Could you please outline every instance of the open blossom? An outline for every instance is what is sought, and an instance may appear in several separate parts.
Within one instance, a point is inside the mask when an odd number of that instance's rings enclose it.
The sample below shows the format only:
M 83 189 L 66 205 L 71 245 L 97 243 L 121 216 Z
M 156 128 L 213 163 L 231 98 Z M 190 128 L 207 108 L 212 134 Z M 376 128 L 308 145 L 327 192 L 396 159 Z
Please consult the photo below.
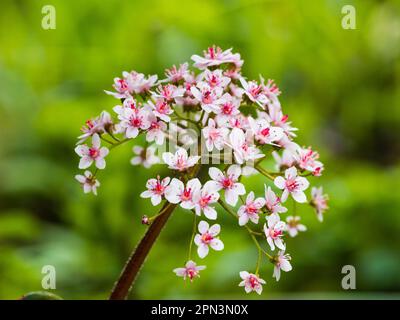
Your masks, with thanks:
M 265 206 L 269 213 L 276 214 L 287 212 L 287 208 L 281 205 L 281 203 L 280 198 L 276 196 L 276 194 L 272 191 L 271 187 L 264 185 L 265 189 Z
M 159 204 L 162 200 L 163 195 L 164 197 L 166 187 L 167 187 L 170 182 L 170 179 L 171 178 L 167 177 L 161 180 L 159 176 L 157 176 L 157 179 L 149 179 L 146 184 L 146 188 L 149 189 L 143 192 L 139 195 L 143 198 L 149 198 L 151 199 L 151 203 L 155 206 Z
M 283 232 L 286 228 L 285 222 L 281 221 L 279 215 L 275 214 L 271 214 L 271 215 L 267 217 L 267 224 L 264 225 L 264 232 L 266 236 L 268 244 L 270 245 L 272 251 L 275 250 L 275 246 L 279 248 L 280 249 L 285 250 L 285 245 L 282 240 Z
M 240 274 L 240 278 L 241 276 L 242 280 L 239 284 L 239 286 L 243 286 L 245 290 L 246 293 L 249 293 L 253 291 L 260 295 L 262 292 L 262 285 L 267 283 L 262 279 L 257 276 L 257 275 L 250 273 L 246 271 L 241 271 Z
M 238 181 L 241 174 L 241 170 L 240 166 L 236 165 L 231 165 L 225 174 L 220 170 L 218 168 L 214 167 L 209 168 L 209 175 L 211 178 L 210 184 L 213 189 L 217 191 L 224 189 L 225 193 L 225 198 L 226 202 L 232 206 L 235 206 L 237 202 L 240 195 L 244 195 L 246 193 L 244 185 Z
M 231 79 L 230 78 L 223 75 L 222 70 L 218 69 L 213 71 L 208 70 L 207 68 L 202 75 L 202 80 L 203 80 L 212 88 L 218 87 L 222 89 L 226 88 L 226 86 L 230 83 Z
M 83 175 L 76 175 L 75 178 L 82 186 L 84 193 L 88 193 L 92 192 L 95 195 L 97 195 L 97 189 L 100 185 L 100 183 L 90 171 L 86 170 Z
M 123 71 L 123 78 L 115 78 L 113 87 L 117 92 L 104 91 L 108 94 L 113 96 L 118 99 L 124 98 L 128 98 L 133 93 L 139 94 L 150 90 L 150 88 L 154 86 L 157 80 L 157 75 L 152 75 L 147 78 L 144 74 L 133 71 L 129 73 L 130 72 Z
M 259 214 L 260 210 L 265 204 L 265 199 L 260 197 L 260 198 L 255 199 L 255 197 L 254 192 L 250 192 L 247 197 L 246 200 L 245 204 L 240 207 L 238 212 L 239 220 L 239 225 L 244 226 L 250 219 L 253 223 L 257 224 L 259 219 Z
M 260 144 L 274 144 L 274 142 L 280 140 L 282 137 L 284 133 L 282 129 L 278 127 L 271 127 L 269 123 L 266 119 L 257 119 L 255 120 L 251 117 L 249 117 L 249 122 L 255 138 Z
M 199 161 L 200 157 L 201 156 L 188 156 L 188 154 L 186 150 L 182 148 L 178 147 L 174 155 L 170 152 L 166 152 L 162 154 L 163 161 L 167 164 L 169 168 L 174 170 L 183 171 L 193 166 Z
M 174 85 L 170 84 L 166 84 L 168 85 L 160 85 L 157 89 L 156 93 L 152 93 L 154 97 L 159 98 L 168 102 L 173 102 L 175 99 L 183 97 L 184 94 L 186 90 L 182 87 L 178 87 Z
M 203 82 L 201 82 L 196 85 L 191 87 L 191 92 L 200 104 L 203 110 L 208 113 L 214 112 L 219 109 L 219 105 L 223 103 L 224 99 L 221 97 L 223 91 L 220 87 L 212 88 L 207 84 Z
M 281 199 L 283 202 L 287 199 L 289 194 L 291 194 L 294 200 L 300 203 L 303 203 L 307 201 L 306 196 L 304 190 L 308 188 L 309 184 L 308 180 L 306 178 L 297 176 L 297 170 L 294 166 L 290 168 L 285 170 L 285 178 L 280 176 L 275 178 L 274 183 L 278 188 L 283 190 Z
M 183 268 L 177 268 L 172 271 L 178 276 L 181 277 L 185 280 L 187 279 L 185 278 L 189 278 L 191 282 L 197 277 L 200 277 L 199 273 L 200 271 L 205 269 L 207 267 L 205 266 L 197 266 L 197 265 L 194 261 L 190 260 L 189 260 Z
M 288 272 L 292 270 L 292 267 L 290 262 L 291 258 L 289 254 L 285 254 L 284 249 L 283 251 L 279 251 L 277 256 L 274 257 L 274 266 L 273 277 L 277 280 L 275 281 L 279 281 L 280 277 L 281 271 Z
M 251 137 L 251 133 L 246 135 L 241 129 L 237 128 L 233 128 L 229 136 L 230 141 L 230 145 L 234 151 L 234 155 L 235 159 L 238 164 L 242 164 L 247 161 L 253 161 L 260 158 L 264 157 L 264 154 L 261 153 L 260 150 L 250 143 L 248 138 Z
M 210 227 L 206 221 L 199 221 L 198 228 L 199 234 L 196 234 L 194 241 L 198 248 L 197 252 L 200 258 L 203 258 L 208 255 L 210 246 L 213 250 L 220 251 L 224 249 L 224 245 L 222 241 L 217 237 L 220 232 L 220 224 L 215 224 Z
M 94 134 L 92 138 L 92 144 L 91 148 L 86 145 L 79 145 L 75 148 L 75 152 L 81 157 L 79 164 L 79 169 L 85 169 L 91 166 L 92 163 L 95 162 L 95 166 L 99 169 L 104 169 L 106 165 L 104 158 L 109 153 L 109 149 L 105 147 L 101 147 L 100 138 L 98 134 Z
M 141 164 L 146 168 L 150 168 L 151 166 L 160 162 L 160 159 L 155 155 L 155 151 L 156 151 L 154 147 L 150 147 L 144 148 L 140 146 L 133 146 L 133 152 L 137 155 L 130 160 L 132 165 L 137 165 Z
M 195 211 L 198 216 L 203 212 L 205 216 L 209 219 L 214 220 L 217 218 L 217 214 L 216 210 L 212 207 L 210 205 L 217 202 L 219 198 L 219 193 L 215 191 L 210 180 L 204 184 L 204 186 L 198 192 L 193 195 L 193 201 L 195 204 Z
M 243 77 L 239 79 L 242 86 L 244 90 L 244 94 L 250 99 L 250 101 L 254 102 L 263 107 L 264 105 L 268 103 L 268 99 L 264 93 L 263 88 L 263 86 L 259 84 L 255 81 L 251 81 L 247 82 Z
M 299 222 L 301 218 L 298 216 L 288 216 L 286 219 L 286 230 L 291 237 L 295 237 L 298 233 L 299 232 L 303 232 L 307 230 L 305 226 Z
M 183 182 L 179 179 L 173 178 L 171 182 L 165 191 L 165 198 L 171 203 L 175 204 L 179 203 L 182 208 L 187 209 L 193 209 L 195 206 L 194 195 L 200 190 L 201 186 L 199 179 L 195 178 L 188 181 L 185 186 Z
M 157 99 L 155 103 L 151 102 L 153 101 L 148 101 L 148 104 L 152 110 L 155 116 L 156 116 L 160 119 L 166 122 L 170 122 L 171 120 L 170 116 L 173 112 L 173 110 L 167 100 L 163 99 Z
M 216 118 L 215 118 L 217 123 L 221 126 L 227 123 L 229 123 L 230 118 L 240 114 L 239 108 L 240 106 L 240 100 L 234 97 L 227 93 L 222 96 L 222 103 L 217 106 L 219 107 L 213 111 L 217 114 Z
M 214 146 L 217 150 L 221 150 L 224 148 L 225 140 L 228 134 L 229 130 L 229 129 L 223 127 L 221 128 L 217 128 L 216 125 L 215 121 L 213 119 L 209 119 L 208 124 L 208 126 L 204 127 L 202 130 L 203 135 L 206 140 L 206 142 L 205 140 L 207 150 L 210 152 L 214 149 Z
M 327 202 L 329 197 L 325 194 L 323 194 L 323 189 L 322 187 L 316 188 L 318 187 L 313 187 L 311 191 L 311 196 L 312 198 L 310 203 L 316 210 L 317 216 L 319 221 L 323 222 L 323 213 L 329 208 Z
M 197 55 L 192 55 L 191 59 L 195 62 L 194 67 L 202 70 L 208 67 L 212 66 L 216 66 L 225 63 L 232 63 L 237 67 L 241 67 L 244 61 L 240 59 L 240 55 L 236 53 L 237 54 L 232 54 L 232 48 L 228 49 L 229 50 L 222 51 L 222 49 L 218 47 L 212 46 L 207 49 L 207 51 L 204 51 L 204 57 Z
M 138 136 L 141 130 L 146 130 L 150 127 L 151 123 L 150 116 L 151 118 L 151 113 L 149 109 L 144 107 L 144 108 L 131 109 L 125 108 L 123 110 L 119 117 L 121 121 L 119 125 L 121 129 L 125 134 L 126 138 L 134 138 Z

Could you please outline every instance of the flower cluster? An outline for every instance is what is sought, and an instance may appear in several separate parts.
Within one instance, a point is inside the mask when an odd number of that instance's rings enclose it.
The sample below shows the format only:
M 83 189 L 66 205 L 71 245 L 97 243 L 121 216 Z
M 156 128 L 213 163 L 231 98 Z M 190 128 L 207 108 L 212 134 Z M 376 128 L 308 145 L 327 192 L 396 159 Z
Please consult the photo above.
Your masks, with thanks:
M 106 167 L 106 159 L 111 149 L 144 135 L 145 144 L 133 146 L 132 165 L 143 165 L 146 169 L 156 164 L 165 164 L 171 171 L 171 176 L 150 178 L 141 194 L 141 198 L 149 198 L 154 207 L 163 202 L 163 207 L 178 206 L 193 214 L 193 232 L 189 247 L 189 258 L 184 267 L 175 269 L 176 275 L 194 280 L 206 266 L 197 266 L 192 257 L 192 245 L 196 244 L 198 257 L 203 260 L 212 251 L 222 251 L 225 243 L 220 239 L 221 227 L 217 222 L 211 225 L 206 220 L 218 220 L 217 205 L 222 209 L 219 214 L 230 214 L 255 243 L 259 255 L 254 273 L 240 271 L 241 283 L 246 292 L 256 291 L 259 295 L 265 282 L 259 275 L 263 255 L 273 264 L 273 276 L 278 282 L 281 271 L 287 272 L 292 269 L 290 256 L 286 251 L 286 236 L 294 237 L 306 230 L 295 211 L 296 205 L 306 203 L 315 209 L 318 219 L 322 221 L 324 211 L 328 208 L 327 199 L 321 187 L 311 189 L 311 197 L 307 196 L 311 186 L 308 178 L 322 176 L 324 165 L 318 160 L 319 154 L 310 147 L 302 147 L 295 142 L 297 128 L 293 127 L 287 115 L 283 113 L 279 98 L 281 92 L 273 80 L 248 80 L 240 73 L 243 62 L 239 54 L 213 46 L 204 51 L 203 55 L 192 55 L 193 67 L 186 63 L 166 69 L 165 78 L 160 79 L 155 75 L 147 76 L 135 71 L 123 73 L 121 78 L 114 78 L 113 91 L 105 91 L 120 101 L 113 109 L 114 117 L 104 110 L 97 118 L 87 121 L 75 151 L 81 158 L 78 168 L 87 169 L 94 164 L 96 168 L 94 172 L 87 170 L 76 178 L 81 184 L 85 193 L 91 192 L 95 194 L 100 184 L 97 179 L 98 171 Z M 265 193 L 257 196 L 254 191 L 246 189 L 242 178 L 254 174 L 262 175 Z M 265 168 L 264 159 L 275 159 L 275 168 Z M 151 217 L 143 216 L 142 223 L 149 225 L 157 216 Z M 200 170 L 206 170 L 202 175 L 204 182 L 199 179 Z M 91 145 L 84 144 L 87 139 L 91 139 Z M 292 214 L 284 219 L 282 215 L 288 213 Z M 189 130 L 197 135 L 188 135 Z M 165 213 L 162 208 L 158 215 Z M 187 152 L 194 149 L 199 152 Z

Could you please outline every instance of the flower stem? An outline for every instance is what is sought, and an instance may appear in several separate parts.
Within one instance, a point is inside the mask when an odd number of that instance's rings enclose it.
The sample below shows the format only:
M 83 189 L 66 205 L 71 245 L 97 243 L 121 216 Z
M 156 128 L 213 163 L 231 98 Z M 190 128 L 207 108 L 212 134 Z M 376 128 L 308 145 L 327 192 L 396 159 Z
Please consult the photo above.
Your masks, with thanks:
M 113 289 L 109 298 L 111 300 L 123 300 L 127 298 L 130 289 L 147 256 L 161 231 L 177 205 L 175 204 L 166 203 L 162 209 L 163 213 L 155 218 L 149 227 L 146 233 L 130 257 L 126 264 Z

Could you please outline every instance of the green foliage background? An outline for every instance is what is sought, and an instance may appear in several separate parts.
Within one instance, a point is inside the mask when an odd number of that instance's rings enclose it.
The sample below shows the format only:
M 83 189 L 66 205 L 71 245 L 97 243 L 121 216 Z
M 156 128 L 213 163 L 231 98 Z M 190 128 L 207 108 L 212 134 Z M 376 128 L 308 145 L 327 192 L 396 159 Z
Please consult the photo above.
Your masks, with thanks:
M 106 298 L 128 255 L 145 231 L 139 220 L 143 214 L 154 214 L 149 201 L 138 198 L 146 180 L 164 169 L 159 166 L 145 171 L 130 166 L 131 146 L 127 145 L 114 152 L 107 160 L 107 169 L 100 177 L 102 185 L 98 197 L 84 195 L 73 178 L 77 171 L 78 159 L 73 150 L 80 127 L 84 121 L 105 109 L 111 110 L 117 101 L 101 92 L 111 88 L 112 79 L 126 69 L 162 75 L 164 68 L 187 60 L 213 43 L 240 52 L 245 61 L 243 72 L 250 78 L 257 78 L 259 74 L 275 79 L 282 91 L 281 99 L 284 110 L 299 129 L 299 143 L 317 148 L 326 167 L 325 175 L 318 181 L 330 195 L 330 211 L 321 225 L 309 208 L 302 209 L 303 220 L 310 230 L 287 243 L 293 259 L 294 271 L 284 275 L 278 284 L 272 277 L 272 266 L 265 262 L 261 272 L 267 283 L 262 298 L 316 298 L 399 297 L 400 287 L 400 196 L 400 133 L 400 6 L 398 1 L 333 1 L 243 1 L 181 1 L 171 0 L 121 1 L 2 0 L 0 15 L 0 299 L 15 299 L 27 292 L 41 289 L 42 265 L 55 265 L 57 272 L 57 294 L 69 299 Z M 171 270 L 186 260 L 192 217 L 184 211 L 176 211 L 149 257 L 130 298 L 252 298 L 237 288 L 239 270 L 254 268 L 257 252 L 247 234 L 229 218 L 219 214 L 226 250 L 222 253 L 212 253 L 206 258 L 207 269 L 195 283 L 189 284 L 175 277 Z M 355 265 L 357 272 L 357 290 L 349 293 L 341 289 L 341 267 L 347 264 Z M 344 30 L 341 26 L 343 4 L 354 4 L 357 14 L 357 30 Z M 44 4 L 54 4 L 57 14 L 57 30 L 43 30 L 41 9 Z M 246 182 L 261 194 L 264 181 L 259 176 Z

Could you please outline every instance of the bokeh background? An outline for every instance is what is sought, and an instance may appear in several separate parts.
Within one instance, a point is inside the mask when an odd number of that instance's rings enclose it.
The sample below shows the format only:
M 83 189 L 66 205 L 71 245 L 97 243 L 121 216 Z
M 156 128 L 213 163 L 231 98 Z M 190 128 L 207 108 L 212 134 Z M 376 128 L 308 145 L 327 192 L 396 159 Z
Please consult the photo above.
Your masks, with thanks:
M 117 101 L 103 93 L 103 89 L 110 89 L 113 77 L 127 69 L 162 76 L 165 67 L 189 60 L 190 56 L 214 44 L 240 52 L 245 61 L 243 72 L 250 78 L 257 78 L 259 74 L 275 79 L 282 91 L 281 100 L 284 110 L 300 130 L 298 142 L 318 149 L 327 169 L 319 182 L 330 195 L 330 209 L 321 225 L 309 207 L 299 210 L 309 231 L 286 242 L 293 259 L 294 271 L 283 275 L 279 284 L 272 278 L 272 266 L 264 262 L 261 273 L 267 283 L 262 298 L 400 298 L 400 89 L 400 5 L 398 1 L 334 1 L 238 1 L 155 1 L 2 0 L 0 15 L 0 299 L 15 299 L 27 292 L 41 289 L 42 265 L 55 265 L 57 272 L 57 288 L 54 292 L 68 299 L 102 299 L 106 298 L 128 255 L 145 231 L 139 220 L 142 215 L 154 213 L 148 201 L 138 198 L 146 180 L 157 173 L 166 174 L 162 166 L 139 170 L 129 164 L 132 144 L 117 149 L 107 160 L 107 170 L 101 173 L 101 186 L 98 196 L 84 195 L 75 180 L 78 159 L 73 150 L 79 130 L 85 120 L 113 107 Z M 134 299 L 165 298 L 257 298 L 237 288 L 239 270 L 254 268 L 257 252 L 248 235 L 229 217 L 219 214 L 226 249 L 221 253 L 211 253 L 206 260 L 207 268 L 199 281 L 189 284 L 174 276 L 172 269 L 181 265 L 186 258 L 192 222 L 191 215 L 178 210 L 167 224 L 141 272 L 130 297 Z M 342 265 L 354 265 L 357 271 L 357 291 L 345 291 L 341 289 Z M 341 9 L 347 3 L 356 7 L 357 30 L 343 30 Z M 56 30 L 43 30 L 41 7 L 47 3 L 56 7 Z M 249 185 L 261 195 L 264 180 L 259 177 L 246 180 Z

